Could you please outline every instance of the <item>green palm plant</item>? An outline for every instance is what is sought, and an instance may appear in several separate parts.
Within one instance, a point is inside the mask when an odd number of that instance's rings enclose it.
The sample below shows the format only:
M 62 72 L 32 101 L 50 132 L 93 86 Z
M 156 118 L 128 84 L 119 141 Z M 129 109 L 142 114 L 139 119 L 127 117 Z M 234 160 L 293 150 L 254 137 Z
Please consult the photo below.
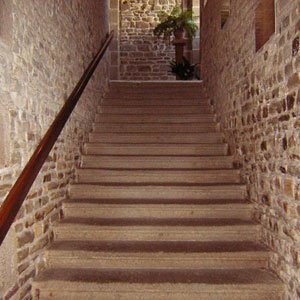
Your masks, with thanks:
M 153 31 L 155 36 L 169 38 L 177 31 L 184 30 L 189 38 L 193 38 L 195 35 L 198 28 L 196 24 L 193 19 L 193 10 L 182 10 L 180 6 L 175 6 L 172 10 L 170 15 L 163 11 L 159 13 L 159 19 L 160 23 L 155 27 Z

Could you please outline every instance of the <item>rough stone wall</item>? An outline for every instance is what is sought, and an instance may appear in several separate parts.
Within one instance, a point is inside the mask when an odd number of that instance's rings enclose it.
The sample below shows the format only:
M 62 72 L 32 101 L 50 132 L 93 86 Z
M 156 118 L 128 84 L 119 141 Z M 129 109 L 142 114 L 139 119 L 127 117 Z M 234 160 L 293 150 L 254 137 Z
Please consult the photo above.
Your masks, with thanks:
M 120 1 L 118 0 L 110 0 L 109 11 L 109 29 L 114 31 L 114 37 L 110 46 L 110 79 L 113 80 L 119 80 L 120 78 L 120 48 L 119 44 L 120 40 L 120 6 Z
M 164 41 L 153 36 L 153 30 L 158 21 L 158 14 L 161 10 L 170 12 L 175 5 L 182 1 L 174 0 L 140 0 L 136 1 L 122 0 L 120 7 L 120 78 L 124 80 L 163 80 L 174 79 L 174 76 L 169 74 L 169 65 L 171 60 L 174 59 L 175 53 L 174 46 L 167 41 Z
M 0 204 L 37 145 L 43 135 L 50 125 L 92 58 L 100 46 L 108 30 L 108 1 L 98 0 L 74 0 L 70 1 L 60 0 L 1 0 L 0 60 L 0 128 L 4 128 L 0 135 Z M 43 252 L 53 238 L 52 225 L 62 216 L 62 201 L 66 198 L 68 183 L 73 180 L 75 166 L 79 163 L 80 147 L 87 138 L 87 134 L 90 130 L 96 108 L 106 87 L 109 74 L 108 58 L 106 57 L 98 68 L 94 77 L 88 86 L 77 107 L 44 166 L 0 250 L 0 299 L 31 299 L 30 293 L 32 278 L 44 267 Z
M 262 223 L 262 240 L 274 251 L 270 263 L 271 268 L 277 272 L 287 285 L 287 299 L 295 300 L 300 298 L 300 179 L 300 138 L 299 134 L 300 122 L 299 114 L 300 106 L 300 56 L 299 47 L 300 25 L 300 2 L 293 0 L 275 0 L 276 18 L 276 31 L 265 45 L 257 52 L 255 48 L 255 30 L 254 25 L 255 9 L 259 1 L 255 0 L 244 1 L 240 0 L 231 0 L 230 15 L 222 31 L 220 25 L 220 0 L 209 0 L 203 12 L 202 45 L 202 74 L 211 97 L 215 103 L 217 116 L 235 159 L 236 164 L 242 168 L 243 177 L 248 187 L 249 199 L 255 203 L 255 218 Z

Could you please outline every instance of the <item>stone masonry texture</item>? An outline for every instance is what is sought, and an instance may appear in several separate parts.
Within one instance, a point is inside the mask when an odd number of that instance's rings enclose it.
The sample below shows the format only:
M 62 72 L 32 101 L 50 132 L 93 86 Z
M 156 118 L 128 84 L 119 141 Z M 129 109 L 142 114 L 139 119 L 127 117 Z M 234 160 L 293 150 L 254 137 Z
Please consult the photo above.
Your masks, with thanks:
M 158 16 L 158 12 L 163 11 L 170 12 L 176 4 L 182 4 L 177 0 L 140 0 L 136 1 L 126 0 L 122 0 L 120 6 L 120 78 L 124 80 L 165 80 L 174 79 L 173 75 L 169 74 L 170 64 L 175 55 L 175 50 L 173 45 L 168 41 L 156 38 L 153 34 L 153 30 L 155 26 L 159 21 Z
M 108 30 L 108 0 L 74 0 L 70 1 L 60 0 L 2 0 L 0 5 L 1 13 L 0 48 L 0 182 L 0 204 L 46 131 L 103 41 Z M 79 164 L 81 146 L 87 139 L 97 106 L 107 87 L 109 75 L 108 57 L 106 56 L 98 68 L 67 125 L 48 158 L 18 215 L 8 235 L 0 249 L 0 299 L 31 299 L 31 280 L 44 266 L 42 252 L 53 239 L 52 224 L 62 217 L 62 201 L 66 198 L 68 184 L 73 180 L 75 166 Z
M 231 0 L 230 15 L 222 30 L 220 24 L 220 9 L 221 1 L 209 0 L 204 9 L 202 35 L 202 75 L 215 106 L 217 117 L 235 160 L 236 166 L 241 167 L 244 180 L 248 187 L 248 197 L 255 205 L 255 219 L 262 224 L 261 240 L 273 250 L 270 266 L 286 284 L 287 290 L 286 299 L 295 300 L 300 298 L 300 134 L 300 120 L 299 116 L 300 104 L 300 54 L 299 47 L 300 25 L 300 0 L 275 0 L 276 31 L 265 44 L 256 53 L 255 40 L 255 10 L 260 1 L 254 0 L 245 1 L 239 0 Z

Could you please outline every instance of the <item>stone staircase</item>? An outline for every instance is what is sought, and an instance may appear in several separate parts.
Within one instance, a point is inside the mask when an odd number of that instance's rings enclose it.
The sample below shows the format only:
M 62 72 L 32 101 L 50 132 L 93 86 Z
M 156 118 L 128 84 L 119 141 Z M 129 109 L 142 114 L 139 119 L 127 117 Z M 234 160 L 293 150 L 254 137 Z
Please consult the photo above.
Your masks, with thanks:
M 196 96 L 201 93 L 201 84 L 197 82 L 183 83 L 137 83 L 113 82 L 109 93 L 99 109 L 93 129 L 83 155 L 81 168 L 77 170 L 77 182 L 70 187 L 70 198 L 64 205 L 65 218 L 54 228 L 55 242 L 46 253 L 47 269 L 38 276 L 33 285 L 34 299 L 119 300 L 238 300 L 283 299 L 283 289 L 279 280 L 268 269 L 269 251 L 259 244 L 259 225 L 251 221 L 252 205 L 245 200 L 246 192 L 245 186 L 241 184 L 239 171 L 233 168 L 231 157 L 227 155 L 227 147 L 214 121 L 214 117 L 208 98 Z

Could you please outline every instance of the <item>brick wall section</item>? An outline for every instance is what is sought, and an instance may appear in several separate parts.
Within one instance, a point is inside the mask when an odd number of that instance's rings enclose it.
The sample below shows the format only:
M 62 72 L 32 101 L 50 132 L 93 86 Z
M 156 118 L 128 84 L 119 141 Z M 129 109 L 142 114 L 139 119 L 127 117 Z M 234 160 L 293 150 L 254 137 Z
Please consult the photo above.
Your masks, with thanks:
M 168 74 L 170 61 L 174 58 L 175 54 L 174 46 L 165 41 L 160 40 L 153 36 L 153 30 L 158 21 L 158 13 L 162 10 L 170 12 L 179 0 L 146 0 L 132 1 L 122 0 L 120 7 L 120 78 L 124 80 L 163 80 L 174 79 L 174 76 Z
M 231 0 L 231 13 L 222 31 L 220 27 L 220 1 L 210 0 L 205 7 L 202 33 L 202 74 L 211 97 L 215 102 L 216 113 L 237 165 L 241 166 L 244 179 L 248 186 L 249 197 L 255 204 L 255 218 L 262 223 L 262 239 L 273 251 L 270 265 L 285 282 L 288 290 L 287 299 L 295 300 L 300 298 L 300 249 L 299 245 L 300 233 L 300 170 L 299 166 L 300 152 L 299 130 L 300 126 L 299 112 L 300 108 L 300 55 L 297 42 L 300 34 L 300 1 L 280 0 L 275 1 L 276 15 L 276 32 L 266 44 L 256 53 L 255 40 L 254 13 L 259 1 L 255 0 L 244 1 Z
M 1 161 L 0 170 L 0 204 L 6 194 L 54 118 L 99 47 L 108 30 L 108 1 L 80 0 L 65 1 L 5 0 L 9 5 L 9 14 L 13 21 L 0 24 L 10 24 L 10 36 L 0 34 L 0 92 L 1 122 L 5 121 L 4 128 L 10 140 L 0 147 L 9 151 Z M 87 134 L 90 130 L 96 108 L 107 85 L 107 79 L 104 74 L 109 75 L 108 55 L 101 64 L 83 96 L 79 104 L 55 146 L 29 194 L 7 238 L 0 249 L 0 299 L 31 299 L 30 292 L 32 278 L 43 268 L 44 262 L 42 256 L 44 250 L 53 238 L 52 225 L 62 216 L 62 201 L 66 198 L 68 184 L 74 177 L 74 170 L 79 161 L 80 148 L 87 139 Z M 2 14 L 1 18 L 8 16 Z

